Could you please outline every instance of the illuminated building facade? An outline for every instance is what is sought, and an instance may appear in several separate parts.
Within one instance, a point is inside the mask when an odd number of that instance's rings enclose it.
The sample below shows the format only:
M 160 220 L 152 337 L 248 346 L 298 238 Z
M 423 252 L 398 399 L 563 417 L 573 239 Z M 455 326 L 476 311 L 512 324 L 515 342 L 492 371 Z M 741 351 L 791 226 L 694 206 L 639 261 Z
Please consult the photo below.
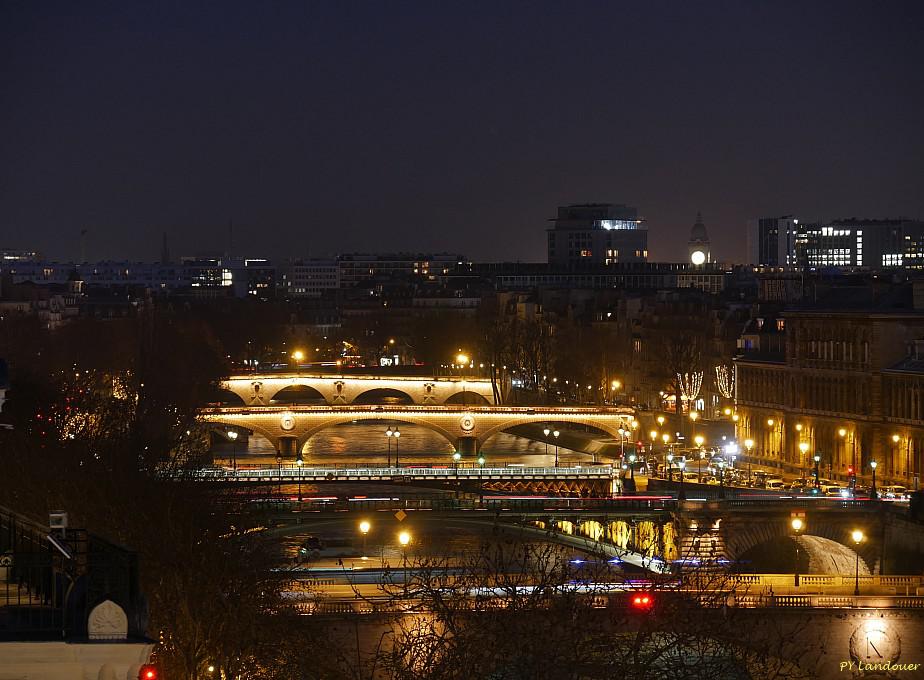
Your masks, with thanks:
M 755 455 L 788 466 L 792 472 L 809 470 L 814 454 L 820 455 L 823 475 L 846 480 L 852 466 L 860 477 L 870 477 L 870 460 L 877 460 L 879 479 L 913 487 L 919 483 L 924 453 L 924 313 L 912 309 L 901 311 L 785 311 L 771 329 L 784 341 L 766 351 L 750 351 L 747 346 L 737 360 L 738 441 L 753 440 Z M 798 445 L 804 442 L 809 445 L 804 453 Z

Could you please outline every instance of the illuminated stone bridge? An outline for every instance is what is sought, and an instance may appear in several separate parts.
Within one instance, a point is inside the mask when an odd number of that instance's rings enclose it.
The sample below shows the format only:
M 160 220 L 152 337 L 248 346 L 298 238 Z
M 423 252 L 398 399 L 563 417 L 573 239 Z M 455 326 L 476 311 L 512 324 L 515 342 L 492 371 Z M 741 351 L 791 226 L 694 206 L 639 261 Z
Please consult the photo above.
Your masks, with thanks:
M 310 403 L 335 405 L 394 403 L 425 405 L 464 404 L 485 405 L 496 404 L 491 380 L 483 378 L 398 376 L 317 374 L 295 372 L 286 374 L 249 374 L 232 376 L 221 382 L 223 401 L 230 405 L 259 407 L 310 401 Z
M 346 423 L 369 421 L 399 422 L 423 426 L 443 436 L 464 455 L 475 455 L 492 435 L 519 425 L 534 423 L 576 424 L 593 427 L 615 438 L 622 427 L 628 429 L 634 417 L 634 409 L 627 408 L 506 407 L 500 406 L 394 406 L 388 405 L 366 406 L 306 406 L 293 405 L 258 407 L 213 407 L 200 410 L 200 420 L 225 430 L 238 429 L 260 434 L 271 442 L 281 456 L 294 458 L 312 436 L 323 429 Z

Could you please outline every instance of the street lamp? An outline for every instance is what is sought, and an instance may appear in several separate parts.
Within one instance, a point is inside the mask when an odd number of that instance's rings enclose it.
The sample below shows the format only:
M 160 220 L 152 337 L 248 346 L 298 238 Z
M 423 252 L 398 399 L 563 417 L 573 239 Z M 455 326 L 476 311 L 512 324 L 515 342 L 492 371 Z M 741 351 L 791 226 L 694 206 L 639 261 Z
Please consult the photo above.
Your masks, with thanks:
M 401 433 L 399 429 L 395 428 L 393 432 L 393 435 L 395 443 L 395 468 L 401 467 L 399 465 L 399 440 Z
M 668 481 L 672 483 L 672 468 L 673 454 L 667 454 L 666 458 L 668 469 Z
M 301 472 L 304 461 L 299 453 L 299 457 L 295 460 L 298 471 L 298 502 L 301 503 L 302 501 L 302 488 L 301 484 L 302 480 L 302 474 Z
M 408 594 L 407 554 L 407 547 L 411 541 L 411 534 L 407 531 L 401 531 L 398 537 L 398 541 L 402 548 L 403 582 L 404 580 L 404 594 L 406 598 Z
M 236 442 L 238 438 L 239 434 L 236 430 L 231 430 L 226 434 L 232 443 L 232 468 L 236 473 Z
M 621 447 L 620 452 L 621 458 L 625 457 L 624 445 L 626 434 L 626 430 L 621 426 L 617 431 L 620 436 L 620 443 Z
M 560 434 L 559 430 L 554 430 L 552 433 L 555 443 L 555 468 L 559 467 L 559 451 L 558 438 Z
M 698 411 L 691 411 L 689 415 L 692 424 L 691 427 L 691 438 L 695 439 L 695 424 L 699 416 Z
M 653 445 L 657 438 L 659 433 L 655 430 L 651 430 L 649 433 L 650 438 L 649 453 L 651 453 L 653 449 Z
M 680 487 L 679 489 L 678 500 L 682 501 L 685 500 L 684 485 L 684 472 L 686 464 L 686 460 L 682 458 L 679 462 L 678 465 L 680 469 Z
M 359 524 L 359 529 L 362 535 L 363 539 L 362 551 L 363 551 L 362 559 L 364 560 L 368 558 L 366 557 L 367 549 L 367 536 L 371 528 L 371 523 L 367 520 L 362 520 Z
M 797 588 L 800 584 L 799 563 L 800 554 L 800 550 L 798 541 L 794 541 L 796 544 L 796 553 L 794 573 L 794 584 Z M 804 520 L 800 517 L 793 517 L 790 524 L 793 532 L 797 537 L 801 533 L 805 526 Z
M 815 476 L 814 486 L 816 490 L 820 488 L 820 483 L 819 476 L 820 478 L 819 465 L 822 456 L 816 454 L 813 456 L 814 464 L 814 478 Z
M 459 353 L 456 357 L 457 362 L 460 367 L 460 375 L 462 378 L 462 385 L 463 405 L 467 404 L 466 386 L 464 368 L 468 366 L 470 359 L 465 353 Z
M 546 427 L 543 430 L 543 432 L 545 439 L 544 438 L 545 451 L 546 459 L 548 455 L 548 437 L 551 431 L 550 428 Z
M 751 480 L 751 450 L 754 445 L 753 439 L 746 439 L 744 443 L 746 449 L 748 453 L 748 482 L 750 486 Z
M 809 442 L 803 441 L 798 444 L 801 453 L 800 462 L 800 467 L 802 471 L 802 476 L 804 480 L 805 469 L 804 465 L 805 461 L 805 455 L 810 447 Z
M 857 547 L 856 550 L 855 585 L 854 596 L 859 596 L 859 553 L 858 551 L 860 543 L 864 540 L 864 535 L 862 531 L 857 529 L 852 532 L 851 537 Z
M 630 479 L 634 479 L 634 466 L 636 459 L 636 455 L 634 454 L 630 454 L 629 458 L 630 466 Z
M 663 415 L 659 415 L 656 419 L 659 425 L 659 427 L 663 427 L 663 425 L 665 421 L 665 419 Z
M 847 429 L 842 427 L 838 429 L 837 434 L 841 439 L 842 443 L 841 447 L 842 455 L 841 453 L 842 458 L 840 459 L 846 458 L 846 441 Z M 851 466 L 855 471 L 856 467 L 856 462 L 852 457 L 851 462 Z M 831 471 L 829 466 L 829 477 Z M 848 483 L 849 485 L 849 478 Z
M 872 484 L 870 494 L 870 500 L 877 500 L 876 481 L 876 470 L 879 463 L 875 460 L 870 461 L 870 466 L 872 470 Z
M 458 469 L 459 462 L 461 458 L 461 454 L 459 451 L 455 451 L 457 452 L 454 452 L 452 457 L 454 462 L 454 467 L 457 471 Z
M 389 426 L 386 430 L 385 434 L 387 438 L 388 446 L 388 455 L 387 462 L 389 469 L 391 466 L 391 443 L 394 432 L 393 428 Z
M 723 499 L 725 498 L 724 475 L 724 471 L 726 463 L 724 460 L 720 460 L 718 464 L 720 471 L 720 498 Z
M 662 440 L 665 448 L 666 446 L 669 452 L 670 450 L 669 445 L 670 439 L 670 435 L 666 432 L 662 434 Z M 669 464 L 672 459 L 672 455 L 668 454 L 666 458 Z M 670 465 L 669 468 L 669 481 L 671 481 L 671 476 Z

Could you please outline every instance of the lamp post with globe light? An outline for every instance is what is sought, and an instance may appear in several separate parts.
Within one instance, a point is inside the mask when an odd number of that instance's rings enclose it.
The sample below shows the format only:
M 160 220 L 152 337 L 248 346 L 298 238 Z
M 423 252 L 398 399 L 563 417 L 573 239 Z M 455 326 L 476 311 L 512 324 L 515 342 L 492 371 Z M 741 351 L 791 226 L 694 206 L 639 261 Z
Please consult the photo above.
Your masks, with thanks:
M 300 453 L 295 462 L 297 467 L 298 475 L 298 485 L 297 483 L 298 491 L 298 502 L 301 503 L 303 499 L 302 496 L 302 467 L 304 463 Z
M 805 457 L 807 452 L 810 447 L 809 443 L 805 441 L 801 441 L 798 446 L 801 453 L 800 462 L 801 475 L 804 480 L 805 477 Z
M 463 405 L 467 404 L 466 384 L 465 379 L 466 375 L 465 370 L 469 365 L 470 359 L 467 354 L 461 352 L 455 357 L 460 369 L 460 375 L 462 379 L 462 387 Z
M 860 530 L 854 530 L 850 535 L 856 546 L 855 552 L 856 556 L 855 577 L 855 583 L 854 596 L 858 597 L 860 593 L 859 590 L 859 547 L 864 539 L 864 533 Z
M 361 534 L 363 538 L 362 549 L 362 559 L 366 561 L 367 547 L 367 537 L 369 532 L 371 528 L 371 523 L 367 520 L 362 520 L 359 524 L 359 529 Z
M 684 483 L 684 474 L 686 463 L 685 459 L 681 458 L 678 464 L 680 471 L 680 485 L 679 489 L 678 500 L 682 501 L 685 500 Z
M 560 436 L 560 432 L 557 429 L 552 432 L 554 438 L 555 446 L 555 468 L 559 467 L 559 452 L 558 437 Z
M 870 465 L 872 472 L 872 483 L 870 493 L 870 500 L 877 500 L 876 479 L 876 470 L 879 463 L 875 460 L 871 460 Z
M 815 476 L 814 485 L 816 492 L 820 489 L 820 474 L 819 467 L 821 456 L 817 453 L 813 456 L 814 466 L 814 478 Z
M 798 537 L 804 528 L 805 524 L 802 518 L 797 516 L 792 518 L 790 524 L 794 535 Z M 794 584 L 797 588 L 800 584 L 799 564 L 800 554 L 799 542 L 794 539 L 796 544 L 796 551 L 794 575 Z
M 751 450 L 754 445 L 753 439 L 746 439 L 744 443 L 748 454 L 748 484 L 750 485 L 752 480 L 751 477 Z
M 402 550 L 403 579 L 404 583 L 404 594 L 406 598 L 408 594 L 407 554 L 407 547 L 411 541 L 411 534 L 407 531 L 401 531 L 398 536 L 398 540 Z
M 232 443 L 232 470 L 236 473 L 237 462 L 236 457 L 236 443 L 239 435 L 236 430 L 231 430 L 226 434 Z

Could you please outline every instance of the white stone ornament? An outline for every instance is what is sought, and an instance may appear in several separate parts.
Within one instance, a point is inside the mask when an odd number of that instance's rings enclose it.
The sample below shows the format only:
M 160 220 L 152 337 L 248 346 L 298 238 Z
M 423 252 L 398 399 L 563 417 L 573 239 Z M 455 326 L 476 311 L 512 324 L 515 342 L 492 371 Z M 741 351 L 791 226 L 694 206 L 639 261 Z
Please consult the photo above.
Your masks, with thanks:
M 110 600 L 106 600 L 98 605 L 90 612 L 87 625 L 88 637 L 92 640 L 125 640 L 128 636 L 128 622 L 126 614 L 121 607 Z
M 280 427 L 285 431 L 290 431 L 294 429 L 295 425 L 295 416 L 290 413 L 285 413 L 281 418 L 280 423 Z
M 473 416 L 469 414 L 464 414 L 460 419 L 459 423 L 461 429 L 465 432 L 470 432 L 474 430 L 475 426 L 475 421 Z

